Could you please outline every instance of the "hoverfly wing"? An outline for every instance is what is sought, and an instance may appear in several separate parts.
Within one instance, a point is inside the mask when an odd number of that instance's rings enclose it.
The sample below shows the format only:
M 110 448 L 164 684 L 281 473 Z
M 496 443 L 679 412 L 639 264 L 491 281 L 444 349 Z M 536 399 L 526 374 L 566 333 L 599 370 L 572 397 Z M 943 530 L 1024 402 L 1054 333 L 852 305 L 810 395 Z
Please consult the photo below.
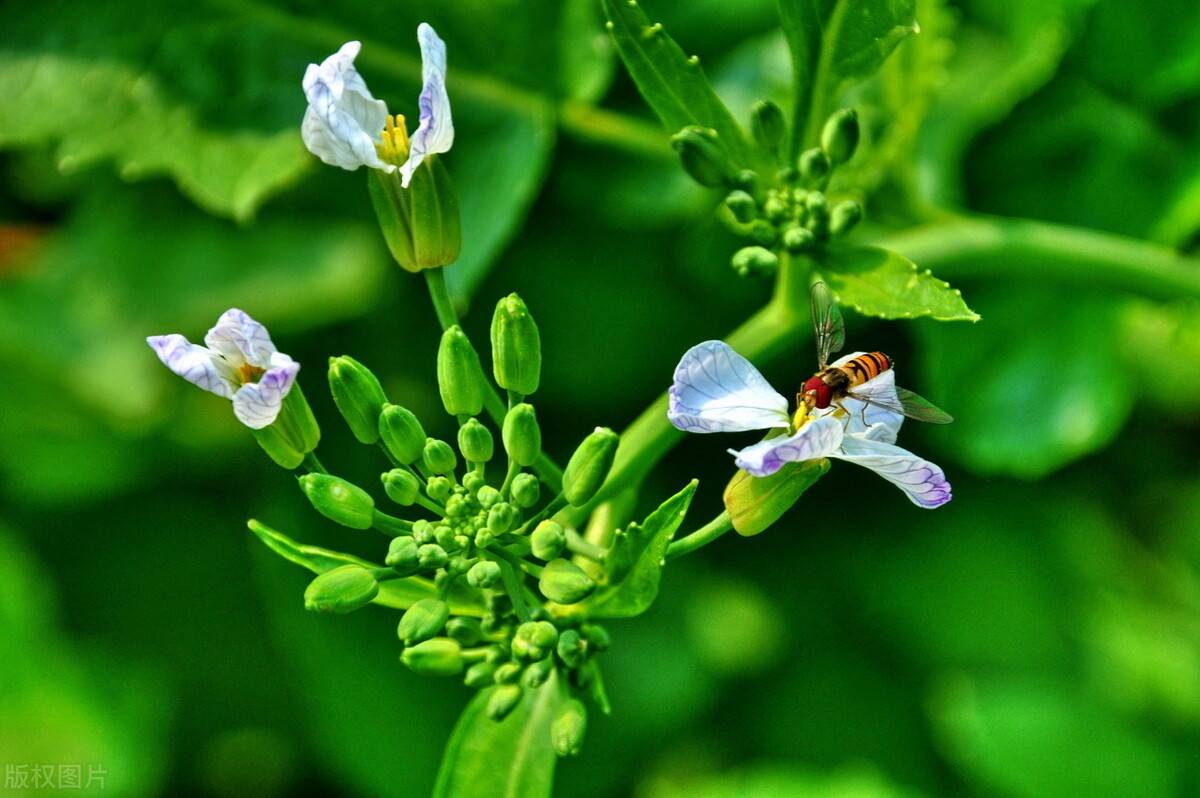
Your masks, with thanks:
M 813 323 L 819 366 L 823 370 L 827 367 L 830 355 L 841 350 L 845 342 L 844 322 L 840 311 L 827 285 L 821 280 L 812 285 L 810 292 L 810 310 Z
M 953 422 L 952 417 L 922 397 L 904 388 L 896 387 L 896 397 L 864 394 L 848 391 L 846 395 L 850 398 L 906 417 L 910 419 L 927 423 L 946 424 Z

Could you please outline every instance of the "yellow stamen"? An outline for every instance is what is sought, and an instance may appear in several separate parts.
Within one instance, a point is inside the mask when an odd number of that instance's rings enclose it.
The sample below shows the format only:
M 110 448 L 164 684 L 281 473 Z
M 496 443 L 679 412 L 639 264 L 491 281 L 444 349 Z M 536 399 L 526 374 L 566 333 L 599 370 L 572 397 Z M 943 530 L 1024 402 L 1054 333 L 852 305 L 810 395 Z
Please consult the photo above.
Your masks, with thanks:
M 265 369 L 254 366 L 248 363 L 244 363 L 237 369 L 238 378 L 242 384 L 251 383 L 256 383 L 261 376 L 265 373 Z
M 385 127 L 381 135 L 381 142 L 376 145 L 377 151 L 383 161 L 396 165 L 401 165 L 407 159 L 410 145 L 404 115 L 388 115 L 385 120 Z

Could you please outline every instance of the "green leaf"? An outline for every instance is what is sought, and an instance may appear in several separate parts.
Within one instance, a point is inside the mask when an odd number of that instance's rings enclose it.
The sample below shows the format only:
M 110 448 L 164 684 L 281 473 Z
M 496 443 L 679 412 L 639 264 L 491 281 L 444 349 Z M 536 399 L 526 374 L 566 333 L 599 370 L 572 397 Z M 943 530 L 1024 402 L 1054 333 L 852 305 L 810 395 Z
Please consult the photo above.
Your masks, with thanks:
M 750 157 L 743 131 L 711 86 L 696 56 L 688 57 L 679 46 L 663 29 L 661 24 L 651 24 L 648 17 L 635 0 L 602 0 L 605 16 L 618 52 L 643 97 L 671 133 L 693 124 L 713 129 L 733 162 L 741 166 L 749 165 Z
M 789 463 L 773 475 L 766 477 L 754 477 L 741 470 L 737 472 L 726 487 L 723 498 L 726 509 L 730 514 L 734 530 L 744 536 L 752 536 L 763 532 L 780 518 L 795 504 L 799 497 L 829 470 L 830 464 L 827 458 L 799 463 Z
M 268 547 L 284 558 L 313 572 L 319 574 L 345 564 L 355 564 L 371 569 L 384 567 L 351 555 L 314 546 L 298 543 L 285 535 L 251 518 L 247 525 Z M 419 577 L 408 577 L 381 582 L 379 594 L 372 602 L 395 609 L 406 609 L 418 600 L 438 597 L 432 581 Z M 452 612 L 457 614 L 481 616 L 484 609 L 472 595 L 461 589 L 452 590 L 449 600 Z
M 502 721 L 497 722 L 487 716 L 486 708 L 494 687 L 479 691 L 464 710 L 447 744 L 434 791 L 435 798 L 549 798 L 552 792 L 554 770 L 557 758 L 552 746 L 550 728 L 556 712 L 565 695 L 557 674 L 552 672 L 551 678 L 538 689 L 525 688 L 520 704 Z
M 893 319 L 928 316 L 941 321 L 965 320 L 977 321 L 980 317 L 966 305 L 959 290 L 932 275 L 928 270 L 921 272 L 915 264 L 896 252 L 874 247 L 831 248 L 818 265 L 818 272 L 834 293 L 838 302 L 864 315 Z
M 667 548 L 684 519 L 698 484 L 694 479 L 681 491 L 663 503 L 644 520 L 643 524 L 631 523 L 626 530 L 617 533 L 613 545 L 624 547 L 623 557 L 628 557 L 633 564 L 627 574 L 616 584 L 603 586 L 582 606 L 589 616 L 600 618 L 623 618 L 636 616 L 646 611 L 653 603 L 657 595 Z
M 914 0 L 779 0 L 780 17 L 792 56 L 795 109 L 792 148 L 793 156 L 806 146 L 815 143 L 822 125 L 840 94 L 873 74 L 903 39 L 917 30 L 914 14 Z

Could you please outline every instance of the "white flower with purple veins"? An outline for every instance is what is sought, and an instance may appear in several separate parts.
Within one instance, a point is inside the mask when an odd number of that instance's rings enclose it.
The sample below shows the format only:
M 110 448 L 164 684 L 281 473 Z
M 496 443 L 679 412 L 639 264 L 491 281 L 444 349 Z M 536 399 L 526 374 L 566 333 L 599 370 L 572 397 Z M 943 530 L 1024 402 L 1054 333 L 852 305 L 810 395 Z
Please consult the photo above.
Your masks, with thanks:
M 707 341 L 687 350 L 676 369 L 669 395 L 668 419 L 676 428 L 688 432 L 704 433 L 778 429 L 785 431 L 740 450 L 732 450 L 737 466 L 757 478 L 772 475 L 788 463 L 824 458 L 842 459 L 870 469 L 902 490 L 916 506 L 932 509 L 951 500 L 951 488 L 941 468 L 894 444 L 904 416 L 887 408 L 898 404 L 893 370 L 889 369 L 853 389 L 856 394 L 879 399 L 884 406 L 858 401 L 849 397 L 823 410 L 814 410 L 804 417 L 802 406 L 794 419 L 789 414 L 788 399 L 776 392 L 752 364 L 721 341 Z M 832 364 L 838 366 L 863 353 L 852 353 Z
M 146 341 L 170 370 L 203 389 L 232 401 L 235 416 L 248 427 L 259 430 L 274 422 L 301 366 L 290 357 L 276 350 L 265 327 L 239 309 L 230 309 L 223 314 L 205 337 L 205 346 L 193 345 L 181 334 L 149 336 Z
M 418 100 L 420 124 L 409 141 L 403 116 L 390 116 L 384 102 L 374 98 L 353 64 L 362 46 L 358 41 L 348 42 L 321 63 L 308 65 L 302 83 L 308 105 L 302 124 L 302 137 L 307 148 L 325 163 L 350 170 L 365 166 L 391 173 L 399 169 L 403 186 L 407 187 L 415 170 L 427 156 L 450 151 L 455 137 L 446 85 L 446 44 L 427 23 L 418 26 L 418 37 L 422 58 L 422 89 Z

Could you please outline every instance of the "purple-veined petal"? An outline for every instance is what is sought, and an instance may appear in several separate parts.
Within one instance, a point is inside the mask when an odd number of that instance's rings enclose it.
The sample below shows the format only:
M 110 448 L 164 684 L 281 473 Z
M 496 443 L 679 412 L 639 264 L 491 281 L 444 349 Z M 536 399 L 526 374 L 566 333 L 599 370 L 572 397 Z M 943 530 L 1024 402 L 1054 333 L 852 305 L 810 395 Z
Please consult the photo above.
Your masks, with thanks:
M 876 399 L 880 404 L 859 401 L 851 397 L 844 398 L 841 403 L 848 415 L 847 434 L 865 434 L 870 430 L 869 437 L 887 443 L 895 443 L 904 419 L 903 414 L 891 409 L 900 406 L 895 387 L 895 373 L 890 369 L 853 389 L 854 393 L 872 399 Z
M 701 433 L 730 432 L 788 427 L 788 400 L 776 392 L 752 364 L 721 341 L 707 341 L 693 347 L 686 352 L 675 369 L 673 383 L 669 391 L 668 420 L 676 427 L 684 431 Z
M 454 130 L 449 100 L 445 85 L 446 69 L 447 64 L 445 43 L 427 23 L 421 23 L 418 28 L 418 37 L 422 58 L 422 90 L 419 97 L 419 125 L 411 138 L 408 158 L 401 168 L 402 185 L 407 188 L 415 170 L 428 155 L 447 152 L 453 146 Z
M 291 389 L 300 365 L 289 358 L 286 364 L 272 368 L 265 372 L 257 383 L 248 383 L 241 386 L 233 396 L 233 407 L 235 415 L 241 423 L 253 429 L 261 429 L 273 423 L 279 414 L 284 398 Z
M 319 65 L 309 64 L 302 82 L 308 105 L 302 124 L 302 137 L 307 148 L 327 164 L 353 171 L 362 165 L 394 172 L 395 167 L 380 160 L 375 146 L 380 140 L 387 116 L 386 104 L 374 98 L 353 65 L 361 46 L 356 40 L 347 43 Z
M 166 366 L 176 374 L 203 389 L 225 398 L 232 398 L 235 386 L 226 370 L 222 368 L 218 358 L 207 348 L 190 343 L 185 337 L 179 334 L 148 336 L 147 342 Z
M 244 363 L 261 368 L 268 368 L 271 364 L 271 357 L 277 351 L 271 340 L 267 329 L 243 311 L 232 307 L 224 313 L 206 335 L 205 342 L 208 347 L 223 356 L 235 367 Z
M 843 438 L 841 451 L 830 456 L 860 465 L 873 471 L 902 490 L 914 504 L 927 509 L 933 509 L 949 501 L 952 497 L 951 487 L 940 467 L 900 447 L 857 435 L 847 435 Z
M 735 457 L 736 466 L 755 477 L 765 477 L 775 473 L 786 463 L 807 461 L 834 455 L 843 440 L 843 426 L 841 421 L 829 415 L 809 421 L 798 432 L 791 436 L 781 435 L 765 440 L 741 450 L 729 450 Z

